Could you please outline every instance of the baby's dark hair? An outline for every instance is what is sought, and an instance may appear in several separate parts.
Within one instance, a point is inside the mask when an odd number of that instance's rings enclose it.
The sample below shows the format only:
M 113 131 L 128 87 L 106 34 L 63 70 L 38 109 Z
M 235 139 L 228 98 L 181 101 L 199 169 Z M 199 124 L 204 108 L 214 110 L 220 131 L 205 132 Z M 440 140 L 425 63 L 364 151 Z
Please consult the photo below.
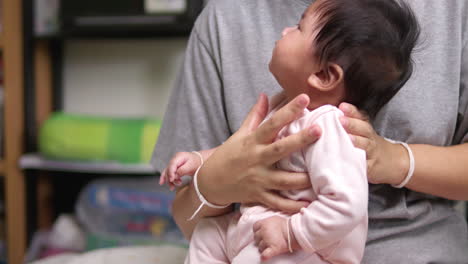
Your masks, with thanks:
M 317 11 L 319 22 L 318 27 L 318 33 L 315 40 L 320 63 L 334 62 L 340 65 L 344 71 L 345 101 L 350 103 L 363 110 L 373 119 L 379 110 L 397 93 L 410 77 L 413 71 L 413 65 L 411 54 L 420 35 L 420 28 L 417 20 L 411 8 L 402 0 L 330 0 L 319 3 Z

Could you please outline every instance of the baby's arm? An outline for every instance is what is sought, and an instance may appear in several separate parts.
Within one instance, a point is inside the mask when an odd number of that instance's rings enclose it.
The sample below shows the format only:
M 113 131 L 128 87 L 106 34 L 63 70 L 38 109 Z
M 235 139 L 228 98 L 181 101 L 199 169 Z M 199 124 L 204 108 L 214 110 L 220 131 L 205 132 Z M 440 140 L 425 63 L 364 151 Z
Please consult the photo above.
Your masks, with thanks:
M 207 160 L 212 153 L 217 149 L 215 148 L 211 149 L 198 151 L 201 155 L 201 157 L 194 152 L 179 152 L 174 155 L 171 159 L 166 167 L 161 174 L 159 184 L 161 185 L 167 183 L 170 187 L 172 191 L 176 185 L 181 184 L 181 176 L 188 175 L 192 176 L 201 164 L 203 158 L 203 161 Z
M 289 219 L 279 216 L 270 217 L 259 221 L 254 224 L 254 238 L 264 261 L 274 256 L 301 249 L 311 252 L 315 252 L 343 239 L 366 215 L 367 209 L 367 188 L 365 158 L 364 152 L 354 147 L 351 141 L 339 122 L 337 113 L 332 111 L 323 115 L 314 121 L 322 128 L 324 132 L 321 138 L 312 146 L 303 149 L 304 158 L 314 191 L 317 197 L 308 207 L 293 215 Z
M 332 110 L 323 114 L 312 122 L 318 124 L 324 132 L 321 138 L 313 145 L 303 150 L 304 159 L 314 192 L 317 197 L 307 208 L 302 208 L 299 213 L 292 215 L 290 219 L 292 232 L 303 250 L 314 253 L 319 250 L 324 249 L 342 240 L 359 225 L 363 225 L 367 218 L 368 184 L 366 174 L 366 161 L 365 152 L 354 147 L 349 137 L 339 121 L 340 112 Z M 355 249 L 364 248 L 364 241 L 356 242 Z M 366 232 L 365 228 L 361 232 Z

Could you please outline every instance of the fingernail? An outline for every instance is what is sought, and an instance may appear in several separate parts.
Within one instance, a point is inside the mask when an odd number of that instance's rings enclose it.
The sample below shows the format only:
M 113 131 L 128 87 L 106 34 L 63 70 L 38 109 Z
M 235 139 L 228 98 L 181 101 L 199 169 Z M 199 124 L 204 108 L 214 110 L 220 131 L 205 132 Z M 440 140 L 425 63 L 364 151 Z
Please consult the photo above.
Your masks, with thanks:
M 257 99 L 257 103 L 260 102 L 265 95 L 264 93 L 260 93 L 259 97 Z
M 298 100 L 298 104 L 299 102 L 300 106 L 304 106 L 306 105 L 308 101 L 306 97 L 304 96 L 300 96 Z
M 320 135 L 320 131 L 319 130 L 316 126 L 312 126 L 309 131 L 310 131 L 310 135 L 316 137 L 318 137 Z
M 348 124 L 348 121 L 346 117 L 342 116 L 340 117 L 339 118 L 340 122 L 345 129 Z
M 342 103 L 339 108 L 340 108 L 343 112 L 348 113 L 350 109 L 349 107 L 350 106 L 345 103 Z

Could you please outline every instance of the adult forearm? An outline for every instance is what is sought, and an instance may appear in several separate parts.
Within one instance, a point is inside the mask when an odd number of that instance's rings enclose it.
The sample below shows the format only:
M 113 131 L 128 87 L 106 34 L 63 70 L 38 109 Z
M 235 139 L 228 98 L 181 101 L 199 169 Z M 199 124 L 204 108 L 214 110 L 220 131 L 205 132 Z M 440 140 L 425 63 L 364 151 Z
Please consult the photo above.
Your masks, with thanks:
M 199 206 L 200 202 L 194 189 L 192 183 L 179 189 L 176 194 L 175 198 L 172 205 L 172 214 L 175 221 L 178 226 L 186 238 L 190 240 L 191 236 L 196 225 L 202 217 L 216 216 L 224 214 L 231 211 L 233 207 L 229 207 L 224 209 L 215 209 L 204 206 L 202 210 L 191 220 L 188 220 L 193 214 Z
M 414 144 L 410 145 L 415 159 L 415 169 L 412 179 L 404 186 L 415 191 L 431 194 L 437 196 L 455 200 L 468 200 L 468 143 L 447 147 L 442 147 L 419 144 Z M 391 184 L 396 185 L 400 184 L 408 173 L 409 165 L 408 153 L 402 145 L 398 144 L 394 144 L 377 135 L 367 118 L 353 105 L 342 103 L 339 108 L 344 112 L 346 117 L 341 120 L 342 124 L 350 135 L 355 146 L 366 151 L 368 163 L 368 181 L 375 184 Z
M 426 193 L 454 200 L 468 200 L 468 144 L 464 144 L 447 147 L 442 147 L 419 144 L 412 144 L 410 147 L 414 155 L 415 161 L 415 170 L 412 178 L 405 187 L 415 191 Z M 406 175 L 400 175 L 400 179 L 396 178 L 393 180 L 400 181 Z M 400 162 L 400 165 L 407 166 L 408 162 Z M 404 150 L 403 155 L 408 155 Z M 407 172 L 407 168 L 401 171 Z

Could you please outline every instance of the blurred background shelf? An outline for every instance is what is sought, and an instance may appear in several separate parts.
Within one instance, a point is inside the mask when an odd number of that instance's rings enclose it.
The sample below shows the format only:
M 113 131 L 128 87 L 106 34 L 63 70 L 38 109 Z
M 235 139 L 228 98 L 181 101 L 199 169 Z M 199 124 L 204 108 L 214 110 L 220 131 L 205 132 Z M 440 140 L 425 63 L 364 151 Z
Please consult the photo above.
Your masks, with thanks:
M 35 9 L 36 15 L 35 36 L 38 37 L 63 39 L 72 38 L 156 38 L 171 36 L 185 36 L 189 34 L 194 22 L 202 7 L 203 0 L 173 0 L 169 1 L 151 0 L 104 0 L 98 1 L 92 0 L 70 1 L 52 0 L 41 6 L 36 5 Z
M 8 252 L 8 263 L 22 263 L 27 246 L 35 231 L 52 226 L 55 215 L 72 210 L 78 191 L 89 181 L 98 178 L 152 175 L 156 177 L 155 170 L 148 164 L 122 164 L 115 162 L 79 162 L 48 159 L 38 153 L 38 131 L 54 111 L 62 111 L 73 102 L 79 101 L 73 92 L 91 93 L 91 98 L 101 100 L 99 94 L 95 95 L 87 84 L 76 89 L 71 89 L 69 78 L 82 76 L 76 72 L 66 75 L 77 65 L 86 69 L 92 69 L 86 59 L 92 58 L 93 65 L 108 65 L 107 54 L 112 54 L 125 62 L 125 72 L 142 66 L 133 64 L 128 53 L 154 57 L 144 69 L 150 69 L 151 78 L 143 75 L 154 85 L 154 75 L 167 77 L 158 82 L 165 84 L 168 74 L 182 58 L 181 54 L 192 26 L 203 6 L 204 0 L 104 0 L 100 1 L 90 0 L 75 1 L 57 0 L 1 0 L 2 4 L 2 31 L 0 35 L 0 45 L 4 58 L 7 99 L 5 123 L 10 125 L 5 134 L 5 150 L 3 167 L 5 181 Z M 96 50 L 96 44 L 102 44 L 104 51 L 113 47 L 117 50 L 124 46 L 125 52 L 105 52 L 95 51 L 90 57 L 83 56 L 83 45 L 91 45 L 84 50 Z M 160 96 L 161 91 L 157 89 L 156 96 L 140 96 L 152 100 L 151 105 L 163 105 L 165 96 Z M 123 87 L 117 73 L 111 76 L 104 75 L 108 87 L 114 87 L 113 82 L 118 82 Z M 105 96 L 109 104 L 121 105 L 118 96 Z M 142 107 L 138 108 L 129 114 L 144 112 Z M 112 66 L 116 65 L 114 58 L 109 58 Z M 157 54 L 153 46 L 162 47 Z M 135 49 L 133 45 L 137 41 L 140 45 Z M 127 87 L 135 87 L 130 82 Z
M 71 203 L 64 203 L 63 207 L 53 208 L 58 203 L 67 200 L 69 194 L 71 200 L 73 192 L 94 177 L 103 177 L 110 174 L 123 176 L 124 174 L 141 175 L 155 174 L 154 169 L 148 164 L 91 163 L 50 160 L 37 154 L 37 131 L 53 111 L 63 110 L 65 98 L 64 71 L 66 59 L 64 55 L 65 50 L 74 55 L 73 44 L 77 42 L 75 38 L 89 38 L 93 40 L 101 38 L 128 38 L 127 42 L 143 38 L 154 38 L 160 40 L 169 37 L 187 37 L 195 20 L 203 5 L 204 0 L 169 0 L 163 11 L 156 3 L 163 3 L 157 0 L 88 0 L 76 1 L 54 0 L 1 0 L 0 26 L 0 51 L 3 62 L 4 74 L 4 89 L 5 101 L 3 115 L 4 146 L 0 160 L 0 174 L 4 183 L 6 229 L 6 243 L 8 263 L 23 263 L 26 250 L 33 233 L 37 230 L 51 225 L 55 212 L 59 213 Z M 152 72 L 157 72 L 164 67 L 156 65 Z M 164 45 L 173 47 L 173 42 L 164 41 Z M 160 61 L 166 63 L 165 68 L 170 68 L 164 56 Z M 152 54 L 153 48 L 147 54 Z
M 75 161 L 55 160 L 47 158 L 38 153 L 24 154 L 20 159 L 20 167 L 23 169 L 30 169 L 52 171 L 54 171 L 84 173 L 111 174 L 122 174 L 143 175 L 150 174 L 154 175 L 156 172 L 154 168 L 149 164 L 126 164 L 115 162 L 91 162 Z

